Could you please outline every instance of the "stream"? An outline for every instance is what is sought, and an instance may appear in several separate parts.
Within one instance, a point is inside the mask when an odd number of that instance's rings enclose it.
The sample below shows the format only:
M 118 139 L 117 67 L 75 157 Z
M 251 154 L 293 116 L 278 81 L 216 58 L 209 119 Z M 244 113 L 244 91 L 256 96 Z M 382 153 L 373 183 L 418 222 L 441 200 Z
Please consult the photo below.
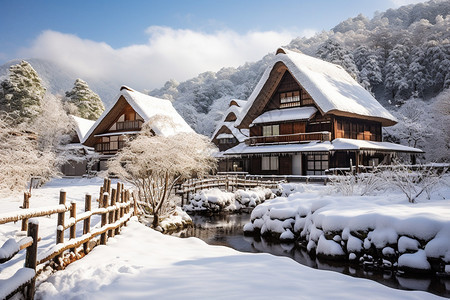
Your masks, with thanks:
M 450 297 L 450 278 L 436 277 L 402 277 L 397 275 L 393 272 L 364 270 L 360 265 L 351 264 L 346 262 L 337 262 L 323 261 L 312 257 L 304 250 L 297 247 L 293 244 L 289 244 L 271 243 L 259 238 L 244 236 L 243 231 L 243 227 L 250 219 L 250 214 L 244 213 L 240 214 L 227 214 L 203 215 L 193 214 L 191 217 L 194 223 L 194 227 L 186 229 L 173 235 L 181 237 L 196 237 L 201 239 L 211 245 L 220 245 L 230 247 L 241 252 L 262 253 L 260 252 L 268 253 L 279 256 L 286 256 L 291 258 L 301 264 L 312 268 L 324 270 L 329 270 L 345 274 L 354 277 L 365 278 L 376 281 L 382 284 L 393 288 L 407 290 L 419 290 L 426 291 L 441 296 Z

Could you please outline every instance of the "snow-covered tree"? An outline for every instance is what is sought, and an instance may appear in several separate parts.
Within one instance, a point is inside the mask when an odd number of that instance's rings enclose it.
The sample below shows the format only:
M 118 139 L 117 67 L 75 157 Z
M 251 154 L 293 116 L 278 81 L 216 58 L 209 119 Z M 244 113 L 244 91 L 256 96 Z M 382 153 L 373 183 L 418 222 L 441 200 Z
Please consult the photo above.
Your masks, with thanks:
M 1 87 L 0 94 L 0 110 L 9 114 L 14 119 L 16 124 L 32 120 L 41 112 L 41 101 L 44 96 L 46 90 L 42 84 L 40 77 L 30 64 L 23 60 L 20 64 L 12 65 L 9 69 L 9 77 L 0 83 Z
M 96 93 L 91 90 L 86 82 L 81 79 L 76 79 L 74 86 L 71 91 L 66 92 L 67 101 L 66 99 L 68 109 L 70 113 L 83 118 L 93 120 L 97 120 L 100 115 L 101 115 L 105 108 L 100 98 Z
M 339 43 L 332 39 L 328 39 L 325 43 L 321 45 L 317 51 L 317 56 L 322 59 L 339 65 L 343 67 L 352 77 L 357 78 L 358 70 L 353 59 L 353 55 L 344 49 Z
M 145 123 L 138 137 L 128 143 L 109 163 L 109 170 L 135 186 L 137 190 L 140 201 L 145 202 L 153 216 L 153 228 L 158 227 L 160 219 L 170 215 L 176 207 L 169 199 L 172 189 L 179 180 L 195 176 L 203 176 L 216 166 L 216 160 L 211 155 L 215 148 L 209 141 L 207 137 L 193 133 L 180 133 L 169 137 L 153 135 L 151 130 L 153 122 L 172 122 L 168 119 L 157 116 Z
M 397 44 L 392 51 L 390 51 L 386 62 L 385 69 L 385 86 L 388 91 L 394 100 L 397 96 L 407 92 L 409 87 L 407 78 L 406 77 L 408 66 L 409 49 L 405 45 Z
M 55 154 L 50 151 L 45 151 L 39 150 L 38 141 L 38 134 L 29 131 L 28 125 L 22 123 L 15 127 L 15 119 L 3 113 L 0 117 L 0 150 L 0 168 L 1 172 L 0 179 L 0 193 L 9 193 L 23 190 L 26 186 L 32 176 L 38 176 L 47 179 L 53 176 L 57 173 Z
M 411 56 L 411 62 L 408 68 L 408 80 L 411 86 L 412 92 L 414 97 L 424 96 L 422 95 L 426 87 L 427 79 L 427 75 L 425 65 L 424 66 L 425 60 L 425 54 L 422 48 L 417 46 L 413 48 Z

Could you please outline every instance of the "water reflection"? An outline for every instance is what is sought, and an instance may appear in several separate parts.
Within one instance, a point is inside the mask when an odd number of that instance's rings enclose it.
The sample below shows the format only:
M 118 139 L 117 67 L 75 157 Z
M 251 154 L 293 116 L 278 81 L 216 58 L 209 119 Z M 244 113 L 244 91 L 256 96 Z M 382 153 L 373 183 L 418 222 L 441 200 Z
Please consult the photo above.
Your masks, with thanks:
M 297 247 L 293 244 L 286 244 L 272 243 L 261 238 L 248 237 L 243 235 L 243 227 L 250 219 L 250 214 L 241 214 L 201 215 L 191 215 L 195 227 L 174 234 L 181 237 L 197 237 L 209 244 L 227 246 L 242 252 L 261 253 L 261 252 L 268 253 L 279 256 L 286 256 L 291 258 L 301 264 L 313 268 L 334 271 L 355 277 L 371 279 L 387 286 L 399 289 L 412 290 L 422 290 L 442 296 L 446 297 L 450 297 L 450 278 L 441 278 L 437 277 L 427 278 L 413 278 L 397 276 L 393 271 L 382 271 L 364 270 L 360 265 L 347 263 L 324 261 L 311 256 L 304 250 Z

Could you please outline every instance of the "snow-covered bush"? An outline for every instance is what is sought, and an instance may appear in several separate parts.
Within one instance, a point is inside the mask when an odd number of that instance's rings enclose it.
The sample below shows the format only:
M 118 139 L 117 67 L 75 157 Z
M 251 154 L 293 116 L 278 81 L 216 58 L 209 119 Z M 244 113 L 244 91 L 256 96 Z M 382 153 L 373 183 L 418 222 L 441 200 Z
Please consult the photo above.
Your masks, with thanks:
M 402 164 L 397 164 L 392 169 L 388 169 L 380 173 L 382 180 L 388 185 L 393 185 L 399 189 L 407 198 L 410 203 L 415 203 L 418 197 L 424 193 L 426 193 L 428 200 L 434 188 L 438 185 L 446 171 L 446 169 L 440 170 L 432 166 L 421 166 L 418 168 L 413 170 Z
M 215 148 L 206 137 L 193 133 L 180 133 L 170 136 L 154 136 L 152 129 L 152 122 L 172 122 L 168 119 L 157 116 L 144 125 L 139 135 L 125 146 L 109 163 L 109 170 L 136 187 L 139 199 L 147 205 L 149 214 L 153 216 L 153 227 L 157 228 L 159 224 L 159 218 L 168 216 L 174 211 L 175 205 L 169 198 L 174 185 L 181 179 L 193 176 L 203 176 L 216 166 L 216 160 L 211 155 Z
M 359 173 L 355 175 L 350 174 L 344 175 L 330 176 L 331 185 L 335 188 L 335 190 L 343 195 L 347 196 L 351 196 L 355 194 L 362 195 L 360 196 L 368 195 L 376 191 L 383 190 L 385 189 L 384 184 L 379 175 L 379 171 L 375 170 L 374 172 L 368 173 Z
M 184 206 L 184 210 L 189 211 L 197 211 L 220 212 L 224 211 L 231 212 L 239 211 L 243 209 L 252 208 L 265 201 L 274 197 L 274 195 L 271 190 L 266 188 L 258 187 L 244 190 L 240 189 L 233 193 L 221 190 L 217 188 L 200 191 L 191 196 L 190 202 Z

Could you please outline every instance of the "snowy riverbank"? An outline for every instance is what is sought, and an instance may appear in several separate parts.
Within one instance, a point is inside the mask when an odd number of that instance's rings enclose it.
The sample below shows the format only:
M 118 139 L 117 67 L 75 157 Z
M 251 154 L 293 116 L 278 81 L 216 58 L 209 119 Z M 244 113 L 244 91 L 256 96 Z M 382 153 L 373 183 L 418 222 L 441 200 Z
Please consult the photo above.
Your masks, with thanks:
M 449 177 L 445 183 L 433 193 L 430 200 L 422 199 L 416 204 L 409 203 L 404 195 L 391 191 L 371 196 L 344 196 L 337 193 L 332 188 L 315 185 L 284 185 L 287 197 L 279 197 L 260 205 L 253 210 L 250 223 L 246 224 L 244 231 L 248 234 L 255 234 L 283 241 L 294 241 L 306 247 L 309 252 L 330 259 L 358 260 L 362 263 L 376 265 L 381 268 L 396 269 L 406 272 L 426 272 L 450 273 L 450 200 Z

